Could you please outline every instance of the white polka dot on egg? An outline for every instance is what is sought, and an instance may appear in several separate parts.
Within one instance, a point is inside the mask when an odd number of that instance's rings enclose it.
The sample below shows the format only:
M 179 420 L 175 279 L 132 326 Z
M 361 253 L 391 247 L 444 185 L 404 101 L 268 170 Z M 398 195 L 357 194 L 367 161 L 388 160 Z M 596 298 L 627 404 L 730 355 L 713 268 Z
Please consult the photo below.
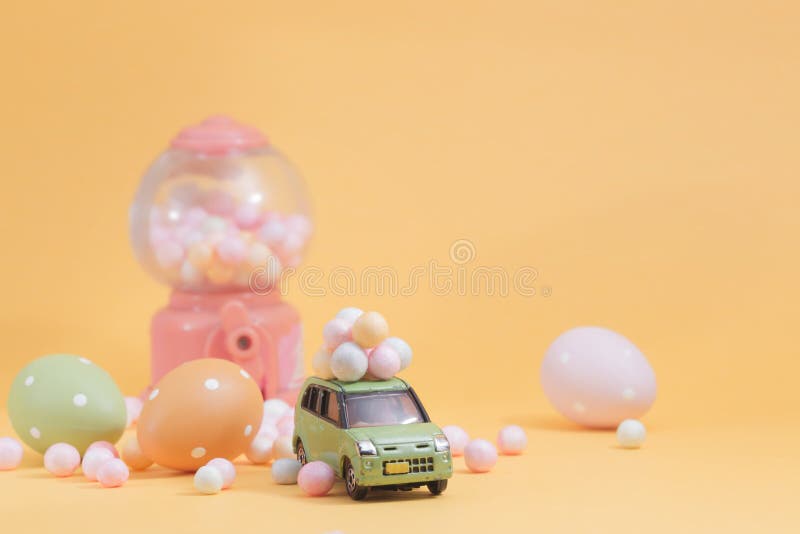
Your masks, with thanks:
M 206 449 L 202 447 L 195 447 L 191 452 L 191 456 L 194 458 L 201 458 L 206 455 Z
M 28 376 L 25 380 L 24 382 L 25 386 L 30 386 L 34 383 L 35 379 L 33 376 Z
M 90 365 L 91 363 L 92 362 L 88 359 L 84 357 L 79 358 L 79 360 L 80 362 L 86 365 Z
M 241 368 L 240 373 L 244 378 L 249 379 L 251 378 L 251 376 L 246 370 L 242 369 Z
M 41 437 L 41 433 L 39 429 L 35 427 L 31 427 L 29 431 L 30 435 L 35 439 L 39 439 Z
M 220 384 L 218 380 L 213 378 L 208 378 L 204 383 L 205 388 L 211 391 L 217 390 L 219 388 Z
M 88 400 L 85 394 L 79 393 L 80 394 L 76 394 L 73 398 L 73 404 L 77 407 L 83 407 L 87 405 Z
M 253 429 L 252 425 L 247 425 L 244 430 L 244 434 L 246 437 L 251 435 Z

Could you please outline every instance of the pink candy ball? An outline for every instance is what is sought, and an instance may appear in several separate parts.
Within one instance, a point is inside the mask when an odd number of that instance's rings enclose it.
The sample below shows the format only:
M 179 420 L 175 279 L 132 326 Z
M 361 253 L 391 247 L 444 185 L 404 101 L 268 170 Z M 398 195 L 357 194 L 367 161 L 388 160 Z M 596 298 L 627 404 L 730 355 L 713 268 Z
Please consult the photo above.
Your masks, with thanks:
M 285 416 L 278 422 L 277 426 L 278 436 L 291 436 L 294 431 L 294 414 L 290 414 Z
M 465 463 L 469 470 L 478 473 L 482 473 L 490 471 L 496 463 L 498 458 L 498 454 L 494 445 L 489 441 L 482 439 L 475 439 L 468 443 L 464 451 Z
M 107 441 L 97 441 L 92 443 L 91 443 L 84 454 L 87 454 L 91 451 L 98 449 L 104 449 L 109 451 L 116 458 L 120 457 L 119 453 L 114 445 Z
M 15 439 L 8 437 L 2 437 L 0 440 L 0 471 L 16 469 L 21 463 L 23 456 L 23 449 L 21 444 Z
M 323 338 L 325 347 L 329 352 L 333 352 L 337 347 L 343 343 L 351 340 L 351 332 L 352 324 L 343 319 L 336 319 L 336 318 L 326 323 L 323 329 Z
M 237 236 L 229 235 L 224 238 L 221 242 L 217 244 L 216 249 L 217 253 L 222 261 L 228 264 L 237 264 L 243 261 L 247 256 L 248 251 L 246 243 L 242 239 Z
M 183 249 L 180 244 L 174 241 L 165 241 L 155 245 L 154 252 L 156 260 L 161 267 L 166 268 L 170 268 L 178 266 L 182 261 L 184 253 Z
M 212 467 L 218 470 L 222 476 L 223 480 L 223 484 L 222 489 L 230 488 L 235 480 L 236 476 L 236 468 L 232 462 L 224 458 L 215 458 L 208 462 L 207 466 Z
M 451 456 L 463 456 L 466 445 L 469 443 L 469 434 L 462 428 L 455 425 L 449 425 L 442 428 L 442 429 L 450 444 Z
M 116 459 L 114 455 L 108 449 L 99 447 L 85 453 L 81 465 L 84 476 L 90 481 L 94 481 L 97 480 L 97 472 L 104 463 Z
M 385 344 L 381 344 L 369 354 L 368 373 L 378 379 L 385 380 L 393 377 L 401 369 L 401 360 L 399 355 L 396 350 L 389 345 Z
M 112 488 L 122 486 L 128 480 L 130 473 L 127 465 L 120 459 L 115 458 L 103 463 L 96 473 L 97 479 L 102 487 L 107 488 Z
M 80 454 L 74 446 L 66 443 L 57 443 L 50 446 L 46 451 L 44 455 L 44 466 L 47 471 L 58 477 L 67 477 L 71 476 L 80 464 L 81 460 Z
M 210 213 L 215 215 L 224 216 L 232 214 L 234 212 L 236 205 L 234 198 L 228 193 L 219 189 L 208 192 L 205 201 L 205 209 Z
M 254 229 L 260 225 L 262 221 L 262 215 L 258 206 L 251 204 L 245 204 L 238 207 L 234 215 L 234 219 L 236 223 L 240 228 L 248 230 Z
M 501 453 L 507 455 L 517 455 L 522 453 L 525 449 L 527 445 L 527 436 L 524 430 L 520 427 L 516 425 L 509 425 L 500 430 L 498 434 L 497 441 L 498 447 Z
M 298 485 L 307 495 L 315 497 L 326 495 L 333 487 L 335 480 L 335 475 L 333 470 L 327 463 L 320 461 L 313 461 L 303 466 L 299 471 L 297 481 Z

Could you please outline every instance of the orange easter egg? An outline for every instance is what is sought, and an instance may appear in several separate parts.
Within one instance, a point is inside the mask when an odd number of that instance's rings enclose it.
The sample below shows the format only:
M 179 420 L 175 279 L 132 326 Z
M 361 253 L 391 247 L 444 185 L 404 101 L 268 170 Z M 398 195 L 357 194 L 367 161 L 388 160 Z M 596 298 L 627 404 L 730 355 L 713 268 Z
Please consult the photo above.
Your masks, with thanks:
M 156 385 L 143 405 L 137 428 L 137 435 L 140 447 L 145 456 L 160 465 L 178 470 L 195 471 L 216 457 L 232 460 L 246 450 L 258 431 L 262 419 L 263 401 L 259 387 L 241 367 L 226 360 L 211 358 L 205 358 L 184 363 L 170 372 Z

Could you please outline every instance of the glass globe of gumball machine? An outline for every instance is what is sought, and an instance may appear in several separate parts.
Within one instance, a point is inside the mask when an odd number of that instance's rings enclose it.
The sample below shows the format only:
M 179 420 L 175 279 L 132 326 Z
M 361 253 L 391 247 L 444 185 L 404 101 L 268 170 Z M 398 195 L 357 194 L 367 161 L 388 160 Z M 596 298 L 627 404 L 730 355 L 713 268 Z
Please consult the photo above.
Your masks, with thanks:
M 291 165 L 258 130 L 224 117 L 213 117 L 182 130 L 145 173 L 130 211 L 130 236 L 137 259 L 153 277 L 173 287 L 168 304 L 154 315 L 151 326 L 151 384 L 155 384 L 163 375 L 188 360 L 206 357 L 224 358 L 239 364 L 259 385 L 265 398 L 280 398 L 292 404 L 303 379 L 301 322 L 297 310 L 282 300 L 278 285 L 283 269 L 299 264 L 312 232 L 307 193 L 303 182 Z

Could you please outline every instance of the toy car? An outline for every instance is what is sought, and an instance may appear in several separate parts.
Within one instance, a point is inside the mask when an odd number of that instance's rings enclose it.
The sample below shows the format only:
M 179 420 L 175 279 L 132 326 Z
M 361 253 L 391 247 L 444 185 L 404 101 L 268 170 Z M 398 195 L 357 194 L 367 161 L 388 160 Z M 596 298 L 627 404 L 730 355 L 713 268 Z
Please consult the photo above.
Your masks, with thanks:
M 344 481 L 348 495 L 355 500 L 364 499 L 370 488 L 408 490 L 425 485 L 434 496 L 440 494 L 446 489 L 448 480 L 452 475 L 452 461 L 449 442 L 439 427 L 431 422 L 426 411 L 412 388 L 404 381 L 398 378 L 381 381 L 343 382 L 312 377 L 305 381 L 295 408 L 295 427 L 293 445 L 300 464 L 316 460 L 327 462 Z

